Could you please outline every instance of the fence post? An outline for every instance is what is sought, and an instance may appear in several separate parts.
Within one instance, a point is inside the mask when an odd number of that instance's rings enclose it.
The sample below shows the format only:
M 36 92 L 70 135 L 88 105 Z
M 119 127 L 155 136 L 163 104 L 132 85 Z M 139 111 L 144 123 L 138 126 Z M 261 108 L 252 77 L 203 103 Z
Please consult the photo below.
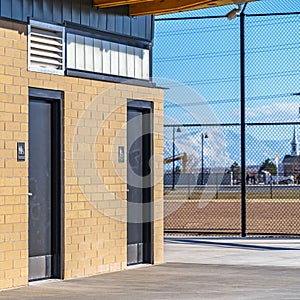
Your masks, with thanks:
M 273 180 L 271 180 L 270 185 L 270 195 L 271 201 L 273 198 L 273 189 L 272 191 Z
M 188 174 L 188 199 L 190 200 L 191 199 L 190 186 L 190 171 Z
M 173 131 L 172 142 L 173 140 L 172 147 L 172 161 L 173 159 L 172 164 L 172 190 L 176 189 L 175 188 L 175 126 L 173 126 Z
M 240 94 L 241 100 L 240 98 L 241 104 L 240 102 L 241 110 L 241 236 L 246 238 L 246 175 L 245 177 L 246 170 L 246 166 L 245 153 L 246 149 L 245 130 L 245 16 L 244 11 L 246 7 L 246 3 L 240 15 L 240 74 Z

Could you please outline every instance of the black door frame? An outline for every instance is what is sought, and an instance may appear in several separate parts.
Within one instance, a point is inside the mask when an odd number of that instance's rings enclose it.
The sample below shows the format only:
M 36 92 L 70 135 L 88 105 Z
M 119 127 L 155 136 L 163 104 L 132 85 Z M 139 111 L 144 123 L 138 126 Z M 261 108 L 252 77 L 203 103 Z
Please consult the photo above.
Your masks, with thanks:
M 57 138 L 55 139 L 59 141 L 59 145 L 55 145 L 52 142 L 52 150 L 53 156 L 51 160 L 56 162 L 56 164 L 52 163 L 53 176 L 57 179 L 52 184 L 52 192 L 57 201 L 58 202 L 52 201 L 52 210 L 58 213 L 53 215 L 52 220 L 54 232 L 59 233 L 56 235 L 52 234 L 52 240 L 54 247 L 54 251 L 55 255 L 53 260 L 52 269 L 53 278 L 64 279 L 64 148 L 63 103 L 63 91 L 58 91 L 45 89 L 33 88 L 29 87 L 29 101 L 39 101 L 51 103 L 52 121 L 52 131 Z
M 143 189 L 143 203 L 151 203 L 151 208 L 150 212 L 146 211 L 142 212 L 147 216 L 145 217 L 150 219 L 151 221 L 144 224 L 143 229 L 143 236 L 151 237 L 149 239 L 150 248 L 143 249 L 143 263 L 148 263 L 153 264 L 154 262 L 154 215 L 153 182 L 153 173 L 152 173 L 154 166 L 150 158 L 153 156 L 153 103 L 149 101 L 140 100 L 132 99 L 127 99 L 127 109 L 132 109 L 140 111 L 149 117 L 149 120 L 147 117 L 147 122 L 149 126 L 149 135 L 143 135 L 143 146 L 149 150 L 148 156 L 150 156 L 143 160 L 143 170 L 149 169 L 151 174 L 150 178 L 150 182 L 147 183 L 149 187 Z M 149 206 L 143 206 L 147 208 Z M 151 163 L 151 165 L 148 164 Z

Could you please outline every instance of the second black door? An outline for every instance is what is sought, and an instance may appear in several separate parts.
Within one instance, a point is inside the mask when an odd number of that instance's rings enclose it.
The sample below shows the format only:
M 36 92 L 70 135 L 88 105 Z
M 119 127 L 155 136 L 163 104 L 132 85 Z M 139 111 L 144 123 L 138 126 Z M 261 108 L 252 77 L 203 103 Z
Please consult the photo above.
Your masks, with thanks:
M 128 187 L 127 200 L 127 264 L 152 263 L 152 249 L 151 242 L 152 238 L 151 221 L 152 208 L 151 193 L 151 188 L 149 184 L 150 168 L 149 164 L 151 151 L 151 134 L 149 133 L 150 123 L 149 111 L 145 110 L 128 107 L 127 118 L 127 151 L 128 155 L 127 182 Z

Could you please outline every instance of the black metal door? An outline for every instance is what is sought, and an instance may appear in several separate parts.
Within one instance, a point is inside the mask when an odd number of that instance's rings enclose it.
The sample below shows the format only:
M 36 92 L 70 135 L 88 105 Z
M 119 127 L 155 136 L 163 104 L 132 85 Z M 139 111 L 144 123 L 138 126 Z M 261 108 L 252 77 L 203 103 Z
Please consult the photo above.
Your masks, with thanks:
M 146 178 L 149 172 L 150 146 L 150 134 L 145 132 L 145 128 L 150 126 L 148 117 L 145 117 L 145 111 L 135 109 L 128 107 L 127 120 L 127 151 L 128 155 L 127 182 L 128 187 L 127 198 L 127 261 L 128 265 L 142 263 L 151 263 L 151 255 L 152 251 L 151 246 L 151 222 L 150 218 L 151 214 L 151 204 L 150 187 L 148 186 Z
M 30 100 L 29 105 L 29 280 L 43 279 L 52 277 L 57 269 L 57 256 L 58 254 L 57 243 L 59 232 L 54 229 L 58 227 L 53 223 L 59 213 L 57 202 L 57 193 L 55 188 L 57 184 L 56 171 L 59 160 L 55 161 L 56 148 L 59 144 L 57 138 L 57 130 L 58 126 L 53 122 L 57 119 L 53 117 L 55 105 L 51 102 L 36 100 Z

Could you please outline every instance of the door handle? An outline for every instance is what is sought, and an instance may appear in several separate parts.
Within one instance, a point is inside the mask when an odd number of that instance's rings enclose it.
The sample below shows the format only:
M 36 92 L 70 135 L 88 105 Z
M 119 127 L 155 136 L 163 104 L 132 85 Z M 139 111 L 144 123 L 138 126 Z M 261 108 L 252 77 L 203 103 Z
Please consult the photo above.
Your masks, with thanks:
M 28 192 L 28 196 L 30 197 L 34 195 L 30 192 Z

